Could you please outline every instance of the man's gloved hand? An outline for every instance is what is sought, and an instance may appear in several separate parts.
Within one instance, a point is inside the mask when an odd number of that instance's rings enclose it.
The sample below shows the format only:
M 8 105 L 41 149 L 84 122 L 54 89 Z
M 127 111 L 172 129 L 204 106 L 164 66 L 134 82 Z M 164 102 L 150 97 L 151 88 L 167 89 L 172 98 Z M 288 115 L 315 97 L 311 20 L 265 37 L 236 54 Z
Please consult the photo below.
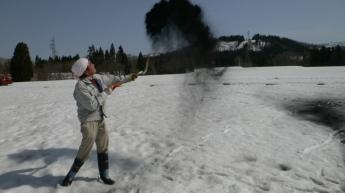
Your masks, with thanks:
M 112 93 L 113 89 L 112 90 L 112 85 L 108 87 L 103 91 L 107 94 L 110 95 Z
M 133 73 L 131 75 L 130 73 L 130 78 L 133 82 L 138 76 L 138 74 L 137 73 Z
M 121 86 L 121 83 L 116 83 L 114 84 L 113 84 L 107 87 L 104 91 L 105 92 L 109 95 L 114 91 L 112 90 L 116 90 L 114 89 Z
M 114 90 L 116 88 L 121 86 L 121 83 L 116 83 L 111 85 L 112 90 Z

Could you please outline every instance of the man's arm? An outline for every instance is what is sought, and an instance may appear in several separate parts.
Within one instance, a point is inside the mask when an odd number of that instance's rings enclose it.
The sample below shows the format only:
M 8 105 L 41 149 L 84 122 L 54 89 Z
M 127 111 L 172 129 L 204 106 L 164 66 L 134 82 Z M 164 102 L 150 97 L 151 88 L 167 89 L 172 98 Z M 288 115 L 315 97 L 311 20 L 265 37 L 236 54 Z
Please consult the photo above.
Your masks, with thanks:
M 132 74 L 127 75 L 123 78 L 122 79 L 117 76 L 113 75 L 100 75 L 100 77 L 106 86 L 109 87 L 111 85 L 121 85 L 128 82 L 132 81 L 136 79 L 138 75 L 134 73 Z
M 85 86 L 79 85 L 78 85 L 74 94 L 75 99 L 85 108 L 90 111 L 95 111 L 99 108 L 100 104 L 103 104 L 103 101 L 106 100 L 106 99 L 108 95 L 106 92 L 102 92 L 95 95 L 93 95 L 89 92 Z

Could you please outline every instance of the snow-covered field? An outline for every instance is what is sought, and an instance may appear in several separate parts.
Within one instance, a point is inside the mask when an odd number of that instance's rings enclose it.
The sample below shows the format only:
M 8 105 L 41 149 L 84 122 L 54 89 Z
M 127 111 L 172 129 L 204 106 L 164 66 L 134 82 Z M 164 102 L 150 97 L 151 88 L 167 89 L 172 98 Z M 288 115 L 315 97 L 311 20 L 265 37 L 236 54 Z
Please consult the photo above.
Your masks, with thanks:
M 341 131 L 345 125 L 345 67 L 322 67 L 318 68 L 286 67 L 246 68 L 234 67 L 227 70 L 222 77 L 217 80 L 209 79 L 205 82 L 194 81 L 192 74 L 184 75 L 165 75 L 140 77 L 135 81 L 118 88 L 108 99 L 108 113 L 107 124 L 110 131 L 110 173 L 117 183 L 111 187 L 98 182 L 98 174 L 96 154 L 94 149 L 90 158 L 81 169 L 72 185 L 66 188 L 58 185 L 71 166 L 81 139 L 80 126 L 77 118 L 75 101 L 72 96 L 75 80 L 19 83 L 0 87 L 0 192 L 27 193 L 31 192 L 40 193 L 52 192 L 105 193 L 119 192 L 144 193 L 251 193 L 265 192 L 280 193 L 300 193 L 304 192 L 329 193 L 345 192 L 345 157 Z

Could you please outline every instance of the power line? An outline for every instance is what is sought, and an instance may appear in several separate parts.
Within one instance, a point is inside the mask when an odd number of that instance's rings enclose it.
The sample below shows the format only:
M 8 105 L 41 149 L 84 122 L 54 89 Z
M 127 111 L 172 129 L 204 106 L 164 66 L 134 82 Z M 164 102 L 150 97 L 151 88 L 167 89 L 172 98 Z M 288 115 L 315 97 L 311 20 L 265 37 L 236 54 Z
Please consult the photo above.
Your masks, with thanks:
M 57 56 L 57 52 L 55 44 L 55 39 L 54 37 L 51 41 L 50 46 L 52 53 L 52 58 L 55 58 Z

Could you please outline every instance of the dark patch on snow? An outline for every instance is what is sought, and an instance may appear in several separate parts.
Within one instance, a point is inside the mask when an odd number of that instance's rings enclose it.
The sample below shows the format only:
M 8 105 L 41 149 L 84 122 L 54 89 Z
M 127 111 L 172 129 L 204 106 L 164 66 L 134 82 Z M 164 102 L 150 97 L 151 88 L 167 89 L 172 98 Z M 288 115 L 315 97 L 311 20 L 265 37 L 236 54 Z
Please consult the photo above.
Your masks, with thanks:
M 267 83 L 264 85 L 269 86 L 273 86 L 278 84 L 275 83 Z
M 293 101 L 289 104 L 286 104 L 285 107 L 288 111 L 292 112 L 293 116 L 297 117 L 300 119 L 306 120 L 314 123 L 330 127 L 335 131 L 342 129 L 345 125 L 345 100 L 329 99 L 315 99 L 313 100 L 297 100 Z
M 331 128 L 337 134 L 334 136 L 340 139 L 341 143 L 345 144 L 345 132 L 344 128 L 345 124 L 345 100 L 341 99 L 315 99 L 311 100 L 305 99 L 299 99 L 297 100 L 292 100 L 290 104 L 285 104 L 285 108 L 292 113 L 292 115 L 300 119 L 308 121 Z M 345 145 L 344 147 L 343 156 L 345 162 Z
M 214 173 L 215 175 L 224 177 L 228 177 L 229 175 L 225 173 L 219 172 Z
M 291 168 L 289 165 L 283 164 L 279 164 L 278 166 L 280 170 L 284 171 L 288 171 L 292 169 Z
M 223 85 L 231 85 L 231 83 L 225 83 L 227 82 L 223 83 Z
M 316 85 L 327 85 L 324 83 L 319 83 Z
M 173 178 L 169 176 L 163 175 L 163 177 L 171 181 L 175 181 L 174 180 Z
M 250 162 L 256 162 L 258 159 L 256 155 L 245 155 L 244 158 L 245 161 Z

